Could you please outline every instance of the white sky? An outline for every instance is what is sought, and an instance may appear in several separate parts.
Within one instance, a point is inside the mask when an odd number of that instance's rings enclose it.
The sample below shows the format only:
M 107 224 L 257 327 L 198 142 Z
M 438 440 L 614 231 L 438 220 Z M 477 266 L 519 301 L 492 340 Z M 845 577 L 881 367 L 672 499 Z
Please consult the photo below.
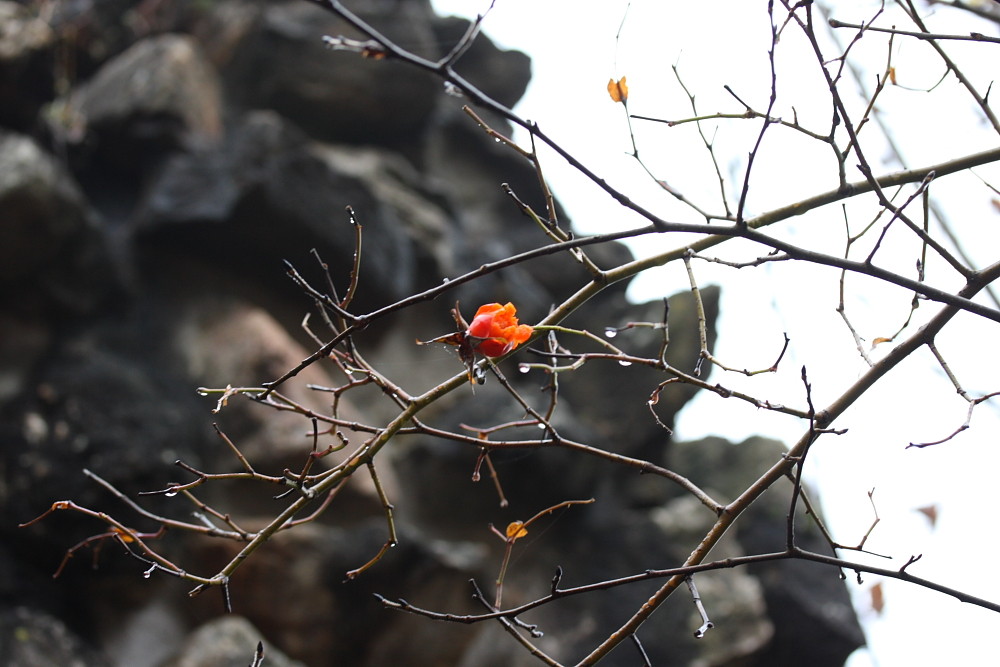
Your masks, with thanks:
M 766 3 L 718 0 L 712 4 L 633 0 L 617 50 L 615 37 L 627 3 L 621 0 L 586 3 L 569 0 L 497 0 L 484 31 L 503 47 L 521 49 L 533 57 L 533 80 L 517 111 L 533 121 L 596 172 L 644 206 L 670 220 L 704 221 L 657 187 L 625 152 L 631 148 L 622 108 L 607 97 L 607 79 L 628 75 L 630 113 L 673 119 L 690 117 L 690 107 L 670 68 L 676 64 L 701 113 L 741 111 L 723 84 L 760 111 L 766 109 L 769 81 Z M 898 375 L 887 378 L 834 426 L 851 428 L 848 435 L 819 441 L 808 463 L 838 541 L 855 544 L 872 521 L 867 492 L 873 488 L 881 520 L 866 547 L 894 558 L 877 564 L 897 568 L 915 553 L 924 557 L 908 571 L 992 600 L 1000 600 L 1000 583 L 986 564 L 997 538 L 987 510 L 1000 461 L 996 446 L 1000 425 L 1000 404 L 985 403 L 977 409 L 970 429 L 947 445 L 923 450 L 903 449 L 909 441 L 943 438 L 964 421 L 967 407 L 924 349 Z M 769 367 L 787 331 L 793 342 L 779 374 L 748 379 L 715 371 L 711 380 L 762 397 L 803 405 L 799 368 L 806 363 L 818 407 L 837 396 L 866 368 L 837 312 L 837 272 L 784 263 L 739 271 L 699 262 L 694 265 L 699 283 L 724 285 L 717 356 L 733 367 Z M 867 576 L 863 585 L 849 584 L 871 646 L 852 657 L 850 667 L 981 663 L 995 653 L 993 632 L 1000 616 L 906 584 L 885 581 L 885 610 L 880 616 L 870 609 L 868 591 L 877 578 Z M 944 71 L 922 43 L 897 38 L 893 55 L 900 86 L 885 90 L 879 109 L 911 168 L 997 146 L 998 140 L 980 121 L 967 95 L 949 78 L 932 96 L 905 88 L 930 87 Z M 747 211 L 758 213 L 835 186 L 829 153 L 776 128 L 765 138 Z M 655 174 L 710 211 L 721 211 L 718 182 L 693 124 L 676 127 L 632 121 L 641 154 Z M 682 440 L 717 434 L 738 442 L 757 433 L 793 442 L 804 430 L 798 421 L 703 392 L 681 416 L 677 431 Z M 935 181 L 931 189 L 980 267 L 996 260 L 998 216 L 991 203 L 992 193 L 973 176 L 961 175 Z M 938 343 L 966 390 L 976 396 L 1000 388 L 995 325 L 964 316 Z M 821 132 L 829 128 L 823 90 L 815 90 L 818 72 L 795 29 L 789 29 L 778 48 L 779 115 L 790 117 L 793 104 L 801 122 Z M 545 156 L 545 173 L 579 231 L 598 232 L 646 225 L 553 156 Z M 910 294 L 850 277 L 848 311 L 865 340 L 892 335 L 906 316 Z M 735 193 L 760 122 L 732 121 L 707 126 L 730 193 Z M 768 232 L 835 254 L 843 250 L 844 221 L 838 206 L 794 220 Z M 996 74 L 998 45 L 948 43 L 947 48 L 983 89 Z M 631 295 L 644 300 L 686 289 L 687 279 L 681 265 L 648 272 L 633 283 Z M 978 23 L 965 13 L 942 9 L 927 17 L 940 32 L 997 34 L 996 26 Z M 869 86 L 886 65 L 887 39 L 866 38 L 857 57 Z M 898 169 L 874 125 L 861 138 L 879 174 Z M 433 0 L 438 11 L 471 17 L 487 8 L 487 1 Z M 878 260 L 910 276 L 915 254 L 899 242 Z M 646 255 L 684 245 L 674 236 L 665 235 L 630 244 L 636 254 Z M 851 22 L 871 17 L 874 2 L 840 2 L 835 17 Z M 853 202 L 848 210 L 854 231 L 866 222 L 866 209 Z M 947 287 L 947 268 L 930 263 L 929 281 Z M 726 256 L 750 259 L 764 253 L 744 244 Z M 934 527 L 915 509 L 934 504 L 940 514 Z M 1000 168 L 975 170 L 995 187 L 1000 185 Z M 938 309 L 927 302 L 918 310 L 918 325 Z M 906 24 L 898 15 L 879 24 Z

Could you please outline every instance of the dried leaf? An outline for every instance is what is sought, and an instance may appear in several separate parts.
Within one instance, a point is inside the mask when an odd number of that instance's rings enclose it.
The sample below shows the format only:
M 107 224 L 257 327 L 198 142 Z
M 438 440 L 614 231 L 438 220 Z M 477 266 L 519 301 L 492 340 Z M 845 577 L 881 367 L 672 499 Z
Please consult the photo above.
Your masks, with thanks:
M 134 542 L 136 538 L 133 533 L 129 532 L 117 527 L 111 527 L 111 532 L 118 536 L 121 541 L 126 543 L 130 543 Z
M 528 531 L 523 526 L 523 522 L 519 521 L 514 521 L 509 524 L 506 529 L 506 535 L 508 539 L 516 540 L 527 535 Z
M 415 341 L 417 345 L 427 345 L 435 343 L 440 343 L 455 346 L 461 346 L 465 339 L 465 335 L 464 331 L 448 334 L 436 337 L 430 340 L 424 341 L 417 339 Z
M 932 528 L 935 527 L 938 516 L 938 507 L 934 504 L 918 508 L 917 511 L 925 515 L 928 519 Z
M 387 56 L 387 52 L 379 45 L 363 48 L 361 52 L 362 57 L 374 60 L 384 60 Z
M 616 82 L 613 78 L 609 80 L 607 89 L 612 100 L 617 103 L 626 103 L 628 96 L 628 89 L 625 75 Z
M 872 342 L 871 348 L 874 349 L 878 345 L 884 343 L 891 342 L 893 338 L 883 337 L 876 337 Z
M 889 78 L 892 85 L 897 85 L 896 72 L 895 67 L 889 67 Z
M 881 614 L 884 608 L 885 601 L 884 596 L 884 591 L 881 583 L 876 583 L 871 588 L 869 592 L 872 609 L 878 614 Z

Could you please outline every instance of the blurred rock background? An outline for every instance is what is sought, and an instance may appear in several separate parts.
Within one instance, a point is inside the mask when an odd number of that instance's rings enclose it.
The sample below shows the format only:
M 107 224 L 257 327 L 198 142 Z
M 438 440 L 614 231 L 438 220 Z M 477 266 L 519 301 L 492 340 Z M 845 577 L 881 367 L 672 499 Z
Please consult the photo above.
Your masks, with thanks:
M 129 495 L 190 479 L 173 461 L 220 473 L 239 466 L 210 427 L 215 419 L 261 472 L 299 468 L 311 445 L 308 421 L 236 399 L 217 417 L 198 386 L 253 385 L 276 378 L 315 349 L 299 323 L 312 304 L 285 275 L 284 259 L 315 281 L 321 280 L 312 249 L 346 282 L 355 241 L 344 207 L 352 206 L 364 228 L 364 254 L 355 311 L 365 313 L 489 262 L 545 243 L 540 232 L 499 189 L 502 182 L 542 211 L 532 167 L 482 133 L 435 78 L 396 63 L 326 50 L 321 35 L 355 34 L 335 16 L 302 0 L 71 0 L 20 3 L 0 0 L 0 661 L 18 667 L 53 665 L 156 667 L 247 665 L 260 638 L 267 644 L 266 665 L 537 665 L 497 624 L 451 625 L 383 609 L 373 593 L 456 614 L 482 611 L 471 599 L 470 578 L 490 590 L 504 547 L 489 531 L 563 500 L 596 497 L 596 504 L 568 509 L 518 544 L 504 591 L 507 605 L 545 594 L 557 564 L 569 586 L 680 564 L 708 528 L 712 516 L 667 482 L 556 449 L 493 454 L 511 507 L 501 508 L 491 483 L 470 481 L 477 451 L 428 438 L 400 437 L 382 455 L 381 474 L 395 508 L 401 543 L 367 574 L 345 584 L 343 574 L 369 560 L 385 539 L 385 516 L 366 483 L 350 483 L 321 520 L 282 535 L 248 562 L 232 581 L 234 615 L 226 615 L 216 594 L 187 598 L 188 585 L 162 576 L 142 577 L 143 566 L 111 542 L 97 554 L 80 549 L 58 580 L 51 577 L 69 546 L 106 529 L 80 515 L 60 513 L 26 530 L 16 526 L 66 498 L 153 530 L 81 472 L 88 467 Z M 836 571 L 789 562 L 699 576 L 699 587 L 716 627 L 703 641 L 691 637 L 700 622 L 687 595 L 676 595 L 639 633 L 654 666 L 839 665 L 863 639 Z M 735 496 L 784 451 L 771 441 L 674 443 L 645 406 L 661 377 L 641 369 L 591 363 L 562 380 L 557 424 L 565 436 L 674 468 L 725 501 Z M 468 318 L 479 303 L 514 300 L 524 321 L 536 321 L 585 282 L 588 275 L 567 257 L 549 257 L 505 270 L 373 324 L 359 341 L 369 361 L 410 392 L 420 392 L 462 369 L 450 352 L 413 344 L 451 330 L 450 306 L 459 299 Z M 574 661 L 627 618 L 659 584 L 652 582 L 564 600 L 524 616 L 546 632 L 538 646 L 565 661 Z M 425 0 L 375 0 L 349 4 L 383 33 L 428 59 L 446 54 L 468 27 L 463 20 L 437 17 Z M 513 106 L 530 80 L 530 61 L 524 54 L 499 50 L 481 35 L 457 68 L 498 101 Z M 486 426 L 522 416 L 495 381 L 439 402 L 424 417 L 436 427 Z M 725 556 L 782 548 L 788 488 L 770 490 L 726 538 Z M 283 507 L 269 488 L 221 485 L 199 489 L 200 498 L 250 526 L 259 526 Z M 631 321 L 660 321 L 663 303 L 630 304 L 617 284 L 568 323 L 595 332 Z M 169 533 L 162 541 L 164 553 L 193 572 L 209 576 L 241 545 Z M 690 294 L 670 299 L 671 363 L 690 370 L 698 359 L 698 336 Z M 297 399 L 323 410 L 330 399 L 305 384 L 336 385 L 332 370 L 315 364 L 285 389 Z M 347 395 L 343 411 L 364 423 L 383 424 L 392 406 L 381 395 Z M 657 354 L 658 334 L 639 328 L 621 334 L 615 343 L 640 356 Z M 667 426 L 692 393 L 672 386 L 656 409 Z M 625 247 L 610 244 L 587 251 L 605 269 L 630 259 Z M 191 515 L 181 500 L 152 496 L 145 506 L 180 519 Z M 524 393 L 536 396 L 544 377 L 513 372 L 507 374 Z M 640 656 L 623 645 L 606 664 L 637 665 Z M 715 319 L 717 291 L 703 290 L 710 321 Z M 801 530 L 803 545 L 823 549 L 815 531 Z

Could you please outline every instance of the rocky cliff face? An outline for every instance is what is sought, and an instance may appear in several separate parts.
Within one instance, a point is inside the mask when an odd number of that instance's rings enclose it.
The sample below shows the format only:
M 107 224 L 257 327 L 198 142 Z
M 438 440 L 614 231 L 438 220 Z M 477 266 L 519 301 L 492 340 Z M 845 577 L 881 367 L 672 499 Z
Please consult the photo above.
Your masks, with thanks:
M 288 532 L 252 558 L 231 583 L 235 615 L 225 616 L 216 597 L 187 598 L 184 585 L 161 575 L 143 579 L 141 565 L 110 540 L 101 550 L 82 548 L 55 582 L 50 578 L 68 547 L 107 528 L 79 515 L 56 515 L 27 529 L 14 528 L 62 498 L 117 516 L 129 511 L 107 491 L 80 473 L 86 467 L 130 496 L 190 478 L 173 461 L 210 471 L 237 470 L 237 463 L 210 427 L 214 419 L 260 471 L 300 467 L 310 445 L 303 418 L 237 400 L 215 417 L 198 386 L 255 385 L 279 376 L 316 348 L 300 324 L 312 301 L 286 277 L 283 259 L 316 277 L 316 253 L 338 276 L 347 276 L 356 246 L 344 207 L 351 206 L 365 230 L 357 311 L 368 312 L 486 263 L 539 245 L 539 234 L 498 188 L 503 181 L 530 203 L 538 199 L 534 171 L 471 123 L 437 80 L 396 64 L 326 51 L 319 37 L 348 30 L 336 17 L 306 2 L 228 0 L 206 3 L 100 0 L 25 5 L 0 0 L 0 445 L 2 452 L 0 576 L 0 662 L 11 665 L 246 665 L 259 638 L 269 643 L 267 665 L 528 665 L 536 662 L 495 624 L 443 624 L 382 608 L 373 593 L 452 613 L 475 613 L 467 581 L 495 579 L 503 545 L 487 530 L 569 498 L 599 497 L 587 510 L 568 511 L 527 548 L 509 576 L 505 597 L 512 604 L 545 593 L 557 564 L 570 585 L 679 564 L 704 530 L 689 499 L 662 483 L 554 448 L 495 456 L 511 507 L 500 509 L 490 484 L 469 481 L 476 453 L 447 441 L 403 437 L 387 455 L 382 481 L 395 506 L 400 543 L 369 573 L 345 584 L 344 573 L 369 559 L 385 539 L 385 519 L 376 495 L 364 484 L 348 485 L 324 519 Z M 838 665 L 862 639 L 845 593 L 831 571 L 778 566 L 705 575 L 701 595 L 714 594 L 716 631 L 696 642 L 692 604 L 679 597 L 656 614 L 642 640 L 654 665 Z M 723 498 L 732 497 L 783 451 L 773 442 L 673 444 L 645 405 L 661 375 L 612 366 L 586 366 L 562 385 L 560 427 L 570 437 L 679 469 Z M 415 392 L 462 370 L 454 356 L 413 343 L 449 331 L 448 302 L 418 304 L 371 326 L 359 342 L 368 359 Z M 588 279 L 582 268 L 567 257 L 550 257 L 497 272 L 448 294 L 466 304 L 515 300 L 524 321 L 534 321 Z M 568 661 L 622 623 L 656 583 L 542 607 L 529 620 L 545 630 L 540 647 Z M 465 32 L 465 21 L 436 17 L 423 0 L 356 3 L 369 22 L 420 54 L 438 58 Z M 498 50 L 481 36 L 458 68 L 505 105 L 520 98 L 531 74 L 527 56 Z M 434 421 L 443 428 L 521 418 L 494 381 L 435 406 Z M 732 554 L 781 548 L 786 500 L 771 492 L 727 543 Z M 662 318 L 662 303 L 630 305 L 618 285 L 571 323 L 590 330 Z M 164 553 L 206 573 L 233 556 L 240 544 L 167 534 Z M 671 298 L 671 361 L 689 369 L 699 353 L 690 295 Z M 269 496 L 244 497 L 218 485 L 202 495 L 249 525 L 260 525 L 284 506 Z M 335 386 L 327 368 L 309 367 L 286 392 L 303 404 L 329 410 L 329 398 L 305 385 Z M 363 423 L 385 423 L 387 404 L 375 395 L 346 399 L 340 411 Z M 672 387 L 656 408 L 667 425 L 692 394 Z M 637 354 L 656 355 L 658 334 L 638 329 L 627 342 Z M 627 249 L 611 245 L 593 248 L 594 260 L 608 267 L 629 259 Z M 152 496 L 141 502 L 167 515 L 186 512 L 171 498 Z M 607 664 L 635 664 L 636 656 L 618 650 Z M 542 381 L 530 374 L 511 381 L 532 389 Z M 703 292 L 713 321 L 717 294 L 709 288 Z

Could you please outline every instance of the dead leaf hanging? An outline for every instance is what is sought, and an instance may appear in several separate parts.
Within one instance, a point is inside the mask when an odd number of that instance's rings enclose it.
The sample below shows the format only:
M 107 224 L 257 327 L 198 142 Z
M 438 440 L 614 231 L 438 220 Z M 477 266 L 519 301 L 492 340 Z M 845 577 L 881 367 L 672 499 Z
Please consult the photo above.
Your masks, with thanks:
M 625 75 L 618 80 L 609 79 L 607 89 L 612 100 L 617 103 L 626 103 L 628 96 L 628 89 Z

